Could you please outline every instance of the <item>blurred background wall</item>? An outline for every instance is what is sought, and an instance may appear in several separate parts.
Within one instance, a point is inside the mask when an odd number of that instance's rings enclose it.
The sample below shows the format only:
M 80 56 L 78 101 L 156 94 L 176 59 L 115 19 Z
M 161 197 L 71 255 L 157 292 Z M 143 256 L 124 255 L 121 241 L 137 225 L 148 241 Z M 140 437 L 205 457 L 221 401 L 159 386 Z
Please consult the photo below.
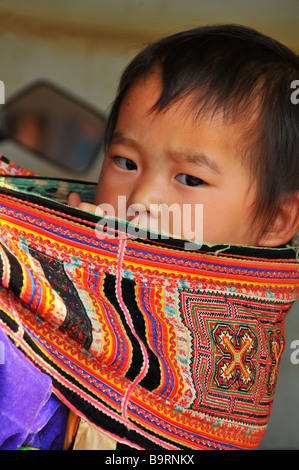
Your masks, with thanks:
M 10 0 L 0 0 L 0 80 L 4 81 L 6 101 L 21 88 L 37 79 L 46 79 L 62 87 L 106 113 L 113 99 L 121 72 L 130 59 L 147 43 L 160 37 L 185 29 L 197 26 L 218 23 L 238 23 L 252 27 L 279 40 L 299 53 L 299 0 L 212 0 L 208 1 L 194 0 Z M 267 434 L 261 447 L 265 449 L 299 449 L 299 365 L 291 363 L 292 341 L 299 340 L 299 307 L 297 302 L 287 319 L 286 328 L 287 344 L 283 355 L 274 405 Z M 73 177 L 70 173 L 40 158 L 10 142 L 0 142 L 0 152 L 16 162 L 44 176 Z M 100 170 L 102 155 L 100 154 L 90 169 L 76 177 L 96 182 Z

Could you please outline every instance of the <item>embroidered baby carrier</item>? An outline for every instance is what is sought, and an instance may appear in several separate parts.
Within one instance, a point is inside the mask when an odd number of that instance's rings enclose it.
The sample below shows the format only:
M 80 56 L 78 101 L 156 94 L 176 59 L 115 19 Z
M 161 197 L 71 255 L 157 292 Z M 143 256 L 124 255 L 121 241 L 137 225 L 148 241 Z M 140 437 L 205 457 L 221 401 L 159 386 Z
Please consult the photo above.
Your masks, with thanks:
M 117 440 L 138 449 L 250 449 L 258 447 L 266 428 L 273 400 L 280 358 L 284 345 L 284 318 L 299 294 L 298 260 L 294 248 L 263 249 L 234 246 L 202 246 L 198 251 L 186 250 L 181 240 L 166 240 L 161 237 L 130 238 L 115 225 L 106 239 L 100 238 L 95 229 L 100 218 L 65 205 L 69 191 L 78 191 L 86 202 L 93 200 L 96 185 L 38 178 L 3 162 L 0 189 L 0 270 L 1 276 L 0 325 L 19 350 L 38 368 L 52 379 L 54 393 L 75 413 Z

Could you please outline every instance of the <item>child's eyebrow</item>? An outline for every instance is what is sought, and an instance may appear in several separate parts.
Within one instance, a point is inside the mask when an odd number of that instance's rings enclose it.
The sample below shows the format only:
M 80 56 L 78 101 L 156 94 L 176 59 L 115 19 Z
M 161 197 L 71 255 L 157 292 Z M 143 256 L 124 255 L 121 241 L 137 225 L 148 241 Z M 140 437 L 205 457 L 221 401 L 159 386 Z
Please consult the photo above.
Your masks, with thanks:
M 209 169 L 215 173 L 222 175 L 218 165 L 208 156 L 203 152 L 196 152 L 192 149 L 187 148 L 178 151 L 174 150 L 170 150 L 169 154 L 171 158 L 179 162 L 189 163 L 197 165 L 201 167 L 205 167 Z M 134 139 L 130 137 L 126 136 L 120 131 L 116 131 L 111 137 L 110 144 L 118 144 L 127 145 L 137 150 L 139 150 L 138 142 Z
M 138 147 L 138 142 L 133 139 L 124 135 L 122 132 L 118 131 L 114 132 L 111 138 L 109 143 L 112 144 L 119 144 L 128 145 L 132 147 Z
M 206 167 L 215 173 L 222 175 L 218 165 L 208 156 L 202 152 L 196 152 L 192 149 L 193 150 L 185 149 L 187 150 L 171 152 L 173 158 L 178 161 L 183 161 L 184 163 L 188 163 L 195 164 L 201 167 Z

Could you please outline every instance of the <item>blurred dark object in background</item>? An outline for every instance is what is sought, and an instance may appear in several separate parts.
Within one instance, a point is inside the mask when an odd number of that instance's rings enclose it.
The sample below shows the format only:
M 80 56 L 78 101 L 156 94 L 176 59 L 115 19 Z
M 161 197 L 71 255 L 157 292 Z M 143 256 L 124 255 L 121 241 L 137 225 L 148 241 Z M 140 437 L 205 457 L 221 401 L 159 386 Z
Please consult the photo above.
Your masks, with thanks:
M 9 139 L 30 150 L 41 157 L 50 160 L 54 163 L 80 174 L 89 168 L 100 151 L 103 144 L 106 121 L 104 115 L 82 101 L 56 86 L 45 81 L 38 81 L 25 88 L 1 106 L 1 116 L 0 139 L 4 140 Z

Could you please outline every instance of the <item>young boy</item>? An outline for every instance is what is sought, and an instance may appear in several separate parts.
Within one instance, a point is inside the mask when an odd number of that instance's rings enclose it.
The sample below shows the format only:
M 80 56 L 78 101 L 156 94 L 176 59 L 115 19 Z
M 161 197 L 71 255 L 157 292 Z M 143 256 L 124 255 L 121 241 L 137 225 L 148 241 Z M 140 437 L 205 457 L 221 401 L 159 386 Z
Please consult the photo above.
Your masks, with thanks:
M 239 244 L 260 247 L 276 247 L 290 243 L 299 227 L 299 109 L 290 100 L 290 85 L 299 75 L 299 58 L 281 44 L 250 29 L 233 25 L 194 29 L 173 35 L 147 47 L 131 62 L 122 75 L 117 96 L 112 107 L 107 128 L 105 158 L 97 189 L 95 205 L 82 203 L 77 194 L 70 194 L 69 204 L 87 211 L 101 213 L 101 208 L 111 206 L 113 215 L 118 216 L 119 196 L 125 197 L 128 220 L 147 228 L 158 226 L 162 232 L 165 219 L 171 235 L 180 237 L 185 205 L 191 206 L 190 225 L 196 226 L 196 204 L 203 204 L 203 219 L 202 236 L 205 243 Z M 169 214 L 165 214 L 159 207 L 169 208 L 178 205 L 181 210 L 176 212 L 169 227 Z M 135 207 L 138 215 L 134 217 L 131 209 Z
M 107 127 L 107 148 L 96 196 L 95 205 L 110 204 L 118 216 L 118 196 L 125 196 L 127 210 L 136 207 L 137 217 L 128 215 L 127 219 L 144 227 L 158 226 L 163 231 L 163 211 L 156 210 L 163 204 L 167 207 L 177 204 L 181 210 L 174 215 L 182 219 L 168 230 L 175 236 L 180 236 L 175 229 L 183 226 L 184 204 L 191 206 L 191 225 L 195 225 L 195 205 L 203 204 L 203 242 L 273 247 L 286 244 L 294 237 L 299 225 L 299 198 L 298 107 L 291 102 L 291 84 L 299 75 L 299 58 L 279 43 L 252 30 L 239 26 L 218 26 L 200 28 L 176 34 L 149 46 L 138 55 L 125 70 L 120 83 L 118 95 L 113 105 Z M 69 199 L 69 205 L 78 206 L 80 199 L 73 193 Z M 95 212 L 96 208 L 82 204 L 78 207 Z

